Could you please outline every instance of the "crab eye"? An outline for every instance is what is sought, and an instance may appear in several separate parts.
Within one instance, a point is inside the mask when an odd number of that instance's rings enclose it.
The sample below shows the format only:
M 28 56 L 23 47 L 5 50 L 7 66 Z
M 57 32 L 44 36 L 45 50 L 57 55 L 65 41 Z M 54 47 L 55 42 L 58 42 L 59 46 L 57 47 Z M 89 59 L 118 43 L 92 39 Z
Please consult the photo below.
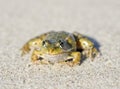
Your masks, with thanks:
M 45 39 L 42 43 L 42 44 L 45 48 L 48 44 L 48 41 L 46 40 Z
M 43 47 L 45 45 L 45 41 L 43 41 L 42 43 Z
M 60 47 L 63 48 L 64 46 L 64 42 L 60 40 L 59 41 Z

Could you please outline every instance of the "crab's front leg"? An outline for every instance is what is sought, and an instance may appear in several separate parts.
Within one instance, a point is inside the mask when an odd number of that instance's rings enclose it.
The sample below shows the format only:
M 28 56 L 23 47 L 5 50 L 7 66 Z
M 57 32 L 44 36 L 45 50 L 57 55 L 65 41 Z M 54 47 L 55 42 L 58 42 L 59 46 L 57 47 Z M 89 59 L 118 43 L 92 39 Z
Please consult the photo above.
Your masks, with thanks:
M 67 63 L 69 66 L 73 66 L 79 64 L 80 64 L 81 58 L 81 53 L 79 52 L 71 52 L 68 57 L 67 59 L 72 59 L 72 61 L 68 61 Z
M 80 38 L 79 39 L 79 47 L 80 45 L 79 49 L 80 48 L 84 51 L 82 52 L 84 56 L 85 55 L 87 57 L 91 58 L 92 62 L 94 58 L 98 53 L 98 52 L 97 48 L 93 45 L 95 44 L 87 38 L 86 37 L 82 37 Z
M 32 48 L 39 48 L 40 44 L 41 44 L 41 40 L 39 38 L 35 38 L 30 40 L 21 48 L 22 52 L 21 56 L 22 54 L 22 56 L 30 52 Z
M 47 34 L 43 34 L 41 35 L 36 37 L 30 40 L 21 48 L 22 52 L 21 56 L 22 54 L 22 56 L 30 52 L 32 48 L 36 49 L 35 48 L 39 49 L 42 44 L 42 41 L 46 35 Z
M 48 64 L 50 63 L 46 60 L 42 59 L 41 54 L 42 54 L 40 50 L 34 50 L 31 57 L 31 61 L 36 64 Z

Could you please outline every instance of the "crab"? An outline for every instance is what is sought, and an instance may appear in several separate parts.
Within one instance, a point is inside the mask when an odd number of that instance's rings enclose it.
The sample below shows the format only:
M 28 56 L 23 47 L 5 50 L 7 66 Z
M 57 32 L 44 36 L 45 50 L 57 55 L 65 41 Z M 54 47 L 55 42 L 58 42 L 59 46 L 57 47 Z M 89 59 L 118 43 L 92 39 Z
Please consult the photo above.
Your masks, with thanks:
M 83 57 L 84 56 L 91 59 L 92 62 L 94 58 L 95 58 L 98 53 L 98 49 L 95 47 L 93 42 L 86 37 L 81 34 L 77 32 L 71 33 L 63 31 L 57 31 L 59 32 L 54 31 L 50 31 L 50 32 L 45 33 L 41 35 L 29 40 L 26 44 L 25 43 L 21 49 L 22 51 L 22 56 L 28 53 L 32 50 L 31 60 L 33 63 L 48 64 L 61 63 L 65 63 L 69 65 L 74 65 L 81 64 L 81 61 Z

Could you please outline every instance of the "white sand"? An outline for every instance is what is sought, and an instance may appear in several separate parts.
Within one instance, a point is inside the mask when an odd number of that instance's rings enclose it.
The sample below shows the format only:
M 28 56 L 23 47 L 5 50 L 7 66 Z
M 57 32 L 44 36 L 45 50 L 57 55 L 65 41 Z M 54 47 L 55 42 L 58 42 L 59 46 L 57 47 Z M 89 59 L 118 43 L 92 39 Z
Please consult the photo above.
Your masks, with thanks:
M 0 89 L 120 89 L 120 1 L 118 0 L 0 0 Z M 84 61 L 81 66 L 69 67 L 70 66 L 56 64 L 56 65 L 32 65 L 29 58 L 30 54 L 24 57 L 20 57 L 20 49 L 25 42 L 34 37 L 42 33 L 46 32 L 51 30 L 57 30 L 55 31 L 62 30 L 68 31 L 70 32 L 77 31 L 90 37 L 97 41 L 99 43 L 101 52 L 102 52 L 102 56 L 96 58 L 94 62 L 91 62 L 89 59 Z

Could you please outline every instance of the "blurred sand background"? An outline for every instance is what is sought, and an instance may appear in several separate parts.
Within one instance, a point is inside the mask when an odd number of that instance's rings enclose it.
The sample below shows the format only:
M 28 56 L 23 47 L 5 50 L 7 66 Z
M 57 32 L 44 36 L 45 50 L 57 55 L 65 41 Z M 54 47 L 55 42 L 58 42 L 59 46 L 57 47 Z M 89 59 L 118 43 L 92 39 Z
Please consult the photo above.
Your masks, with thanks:
M 118 0 L 0 0 L 0 89 L 120 89 L 120 1 Z M 94 62 L 92 62 L 88 59 L 83 62 L 80 66 L 71 67 L 64 65 L 54 64 L 56 65 L 35 65 L 31 64 L 29 57 L 31 55 L 27 55 L 24 57 L 20 57 L 20 49 L 25 42 L 32 38 L 45 32 L 51 31 L 52 30 L 58 31 L 62 30 L 66 31 L 71 32 L 77 31 L 92 38 L 96 45 L 99 45 L 99 48 L 102 54 L 102 56 L 96 58 Z

